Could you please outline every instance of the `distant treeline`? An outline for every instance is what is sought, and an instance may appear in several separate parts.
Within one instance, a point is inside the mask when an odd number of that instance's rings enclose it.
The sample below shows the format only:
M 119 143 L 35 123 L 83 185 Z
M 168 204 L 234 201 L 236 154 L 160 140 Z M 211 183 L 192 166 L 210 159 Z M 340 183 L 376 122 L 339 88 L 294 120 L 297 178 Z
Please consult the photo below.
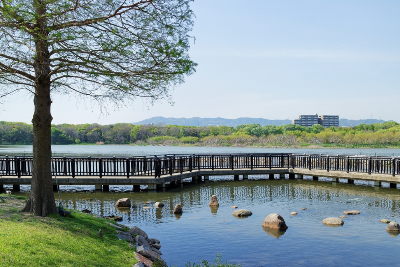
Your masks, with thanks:
M 325 128 L 319 124 L 311 127 L 306 127 L 290 124 L 280 126 L 252 124 L 240 125 L 235 127 L 221 126 L 206 126 L 202 127 L 169 125 L 155 125 L 151 124 L 139 125 L 120 123 L 111 125 L 85 124 L 74 125 L 70 124 L 52 125 L 52 144 L 124 144 L 147 145 L 186 145 L 209 146 L 249 146 L 272 147 L 297 147 L 308 146 L 343 147 L 400 147 L 400 125 L 393 121 L 369 125 L 365 124 L 353 127 L 337 127 Z M 18 122 L 0 122 L 0 144 L 32 144 L 33 137 L 32 125 Z

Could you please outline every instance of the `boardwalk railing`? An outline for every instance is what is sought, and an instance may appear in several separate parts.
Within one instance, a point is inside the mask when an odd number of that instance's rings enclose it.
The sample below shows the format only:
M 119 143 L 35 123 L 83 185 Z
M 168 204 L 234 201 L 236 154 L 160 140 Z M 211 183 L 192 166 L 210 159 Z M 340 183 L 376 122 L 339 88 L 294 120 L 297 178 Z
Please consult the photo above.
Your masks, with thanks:
M 127 158 L 115 157 L 105 157 L 101 158 L 89 157 L 54 157 L 52 160 L 52 174 L 56 176 L 67 176 L 71 177 L 94 176 L 101 178 L 105 176 L 109 176 L 124 177 L 128 178 L 136 176 L 150 176 L 157 177 L 196 170 L 210 170 L 227 169 L 231 170 L 246 169 L 299 168 L 313 170 L 340 171 L 348 172 L 389 174 L 393 176 L 400 174 L 400 158 L 335 155 L 315 155 L 295 154 L 269 153 L 267 154 L 229 154 L 207 155 L 171 155 L 144 157 L 131 157 Z M 32 176 L 32 157 L 24 157 L 18 156 L 12 157 L 4 156 L 0 156 L 0 176 L 15 176 L 19 177 L 28 176 Z

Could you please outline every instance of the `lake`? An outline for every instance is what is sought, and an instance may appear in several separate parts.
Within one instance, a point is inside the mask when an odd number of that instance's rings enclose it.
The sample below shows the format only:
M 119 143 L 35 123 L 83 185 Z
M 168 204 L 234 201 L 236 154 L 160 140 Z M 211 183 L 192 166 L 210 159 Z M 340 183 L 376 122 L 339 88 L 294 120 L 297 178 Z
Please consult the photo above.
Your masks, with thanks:
M 223 256 L 223 260 L 248 266 L 335 266 L 339 265 L 354 266 L 399 265 L 400 259 L 398 252 L 400 236 L 388 234 L 385 230 L 387 225 L 378 221 L 384 218 L 400 222 L 400 195 L 398 189 L 384 188 L 330 182 L 328 178 L 318 182 L 310 179 L 298 180 L 268 180 L 266 176 L 249 176 L 249 180 L 232 181 L 234 177 L 210 177 L 212 181 L 195 184 L 187 182 L 182 187 L 177 187 L 157 192 L 132 192 L 132 186 L 110 186 L 110 192 L 96 192 L 93 186 L 60 186 L 60 199 L 65 207 L 79 210 L 88 209 L 99 215 L 118 215 L 123 217 L 122 223 L 130 227 L 137 226 L 146 231 L 149 236 L 161 240 L 163 257 L 169 265 L 182 266 L 189 262 L 199 263 L 203 258 L 213 262 L 218 252 Z M 400 149 L 353 149 L 349 150 L 337 149 L 298 149 L 208 148 L 180 147 L 92 146 L 53 146 L 53 153 L 73 155 L 114 155 L 119 156 L 158 154 L 227 153 L 282 152 L 328 154 L 371 155 L 399 155 Z M 262 228 L 261 223 L 269 213 L 279 213 L 285 220 L 289 228 L 283 235 L 279 236 Z M 329 227 L 322 224 L 322 220 L 327 217 L 340 217 L 344 210 L 361 210 L 361 215 L 348 215 L 342 227 Z M 11 147 L 0 146 L 0 155 L 24 153 L 29 154 L 29 146 Z M 118 210 L 113 206 L 117 199 L 129 196 L 134 206 L 127 210 Z M 240 219 L 231 215 L 234 210 L 231 206 L 248 209 L 254 213 L 251 217 Z M 214 194 L 218 197 L 220 206 L 216 212 L 207 205 Z M 182 204 L 184 212 L 181 216 L 173 215 L 174 204 Z M 167 204 L 162 208 L 153 207 L 156 200 Z M 24 186 L 22 194 L 26 194 L 30 186 Z M 293 211 L 299 212 L 295 217 L 289 214 Z

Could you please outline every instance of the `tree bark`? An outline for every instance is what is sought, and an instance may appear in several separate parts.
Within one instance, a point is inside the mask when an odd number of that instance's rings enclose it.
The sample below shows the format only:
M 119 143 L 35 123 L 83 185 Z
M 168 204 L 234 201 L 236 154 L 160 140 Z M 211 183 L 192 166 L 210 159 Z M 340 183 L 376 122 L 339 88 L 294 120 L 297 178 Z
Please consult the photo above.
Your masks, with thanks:
M 32 213 L 39 216 L 48 216 L 46 215 L 57 213 L 57 209 L 52 186 L 53 184 L 51 170 L 51 125 L 52 117 L 50 111 L 51 104 L 50 93 L 50 84 L 46 86 L 45 85 L 39 86 L 34 99 L 35 107 L 35 112 L 32 120 L 33 126 L 33 168 L 30 194 L 26 205 L 24 211 Z
M 35 11 L 38 17 L 35 27 L 38 30 L 35 33 L 35 46 L 36 50 L 35 63 L 35 90 L 34 103 L 35 109 L 32 121 L 33 125 L 33 161 L 31 187 L 30 195 L 26 204 L 24 211 L 32 213 L 39 216 L 46 216 L 57 212 L 54 195 L 52 187 L 51 160 L 51 123 L 52 119 L 51 112 L 51 101 L 50 88 L 51 84 L 50 75 L 50 59 L 48 39 L 48 34 L 46 18 L 46 4 L 40 0 L 35 0 Z

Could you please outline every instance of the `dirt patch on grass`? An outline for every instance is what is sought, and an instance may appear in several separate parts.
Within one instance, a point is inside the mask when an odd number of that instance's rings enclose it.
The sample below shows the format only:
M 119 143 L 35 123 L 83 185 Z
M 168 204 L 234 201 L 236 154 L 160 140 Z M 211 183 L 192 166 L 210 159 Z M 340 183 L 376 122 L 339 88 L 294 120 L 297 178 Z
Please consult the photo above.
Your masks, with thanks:
M 4 194 L 0 194 L 0 220 L 3 219 L 8 219 L 17 214 L 21 216 L 27 216 L 30 214 L 22 212 L 21 212 L 25 205 L 26 201 L 27 200 L 23 198 L 19 198 L 15 196 Z

